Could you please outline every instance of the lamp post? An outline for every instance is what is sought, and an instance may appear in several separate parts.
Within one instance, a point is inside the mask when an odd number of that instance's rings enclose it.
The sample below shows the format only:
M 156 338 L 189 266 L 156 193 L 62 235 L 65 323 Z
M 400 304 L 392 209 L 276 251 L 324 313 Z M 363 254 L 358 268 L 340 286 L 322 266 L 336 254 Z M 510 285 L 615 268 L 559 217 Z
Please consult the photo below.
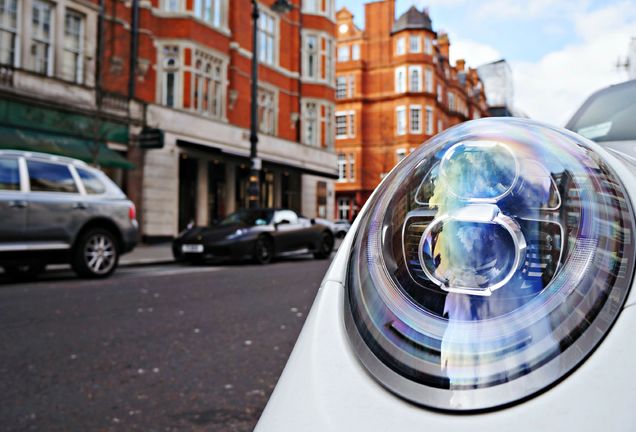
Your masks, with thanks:
M 249 208 L 255 208 L 259 207 L 260 199 L 260 182 L 261 160 L 257 157 L 258 135 L 258 66 L 259 62 L 258 45 L 258 30 L 259 8 L 256 0 L 252 0 L 252 19 L 253 29 L 252 52 L 251 91 L 250 134 L 250 163 L 251 167 L 248 191 Z M 276 0 L 271 9 L 275 12 L 281 14 L 289 12 L 292 7 L 288 0 Z

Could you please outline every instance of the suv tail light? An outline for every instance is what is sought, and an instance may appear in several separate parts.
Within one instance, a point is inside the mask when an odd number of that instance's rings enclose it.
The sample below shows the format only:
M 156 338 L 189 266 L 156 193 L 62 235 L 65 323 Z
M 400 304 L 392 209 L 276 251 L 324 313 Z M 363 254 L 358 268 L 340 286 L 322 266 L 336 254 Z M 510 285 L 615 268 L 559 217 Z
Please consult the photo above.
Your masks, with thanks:
M 129 217 L 129 218 L 131 221 L 136 219 L 136 208 L 134 204 L 132 202 L 129 207 L 129 213 L 128 211 Z

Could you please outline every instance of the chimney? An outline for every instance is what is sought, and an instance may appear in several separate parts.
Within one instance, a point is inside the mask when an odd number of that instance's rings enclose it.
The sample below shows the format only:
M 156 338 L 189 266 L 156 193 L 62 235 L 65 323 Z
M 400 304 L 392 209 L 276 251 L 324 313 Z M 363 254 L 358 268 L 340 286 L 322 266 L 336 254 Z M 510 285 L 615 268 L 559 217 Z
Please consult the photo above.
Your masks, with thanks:
M 458 72 L 463 72 L 465 68 L 465 60 L 463 59 L 460 59 L 456 60 L 456 68 Z
M 447 34 L 445 33 L 440 33 L 437 40 L 438 41 L 438 45 L 441 55 L 445 57 L 445 58 L 449 58 L 449 56 L 450 42 Z

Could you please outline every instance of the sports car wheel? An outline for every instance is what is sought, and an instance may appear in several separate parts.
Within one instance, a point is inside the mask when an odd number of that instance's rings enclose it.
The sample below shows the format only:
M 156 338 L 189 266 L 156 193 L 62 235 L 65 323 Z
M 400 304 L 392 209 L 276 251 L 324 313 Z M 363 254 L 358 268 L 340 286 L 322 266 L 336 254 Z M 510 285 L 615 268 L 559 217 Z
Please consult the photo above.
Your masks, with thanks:
M 321 240 L 319 244 L 318 250 L 314 254 L 314 258 L 319 259 L 326 259 L 330 257 L 333 250 L 334 244 L 334 238 L 332 234 L 325 231 L 322 235 Z
M 118 263 L 119 253 L 115 238 L 111 232 L 102 228 L 89 229 L 79 240 L 73 252 L 73 268 L 77 274 L 83 277 L 94 278 L 104 278 L 110 276 L 116 268 Z
M 266 237 L 262 236 L 257 239 L 255 249 L 254 257 L 257 263 L 262 264 L 267 264 L 271 262 L 273 258 L 274 253 L 272 241 Z

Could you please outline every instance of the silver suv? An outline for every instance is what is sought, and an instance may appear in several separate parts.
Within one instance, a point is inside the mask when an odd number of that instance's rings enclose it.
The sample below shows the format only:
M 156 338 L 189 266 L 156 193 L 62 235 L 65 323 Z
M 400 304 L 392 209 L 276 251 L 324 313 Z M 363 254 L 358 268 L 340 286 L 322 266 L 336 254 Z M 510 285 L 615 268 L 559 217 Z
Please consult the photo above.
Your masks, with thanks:
M 116 185 L 102 172 L 74 159 L 37 153 L 0 149 L 0 264 L 8 274 L 15 276 L 35 275 L 43 271 L 48 263 L 70 263 L 77 274 L 84 277 L 100 278 L 109 276 L 116 269 L 120 255 L 132 250 L 137 243 L 138 233 L 135 206 Z

